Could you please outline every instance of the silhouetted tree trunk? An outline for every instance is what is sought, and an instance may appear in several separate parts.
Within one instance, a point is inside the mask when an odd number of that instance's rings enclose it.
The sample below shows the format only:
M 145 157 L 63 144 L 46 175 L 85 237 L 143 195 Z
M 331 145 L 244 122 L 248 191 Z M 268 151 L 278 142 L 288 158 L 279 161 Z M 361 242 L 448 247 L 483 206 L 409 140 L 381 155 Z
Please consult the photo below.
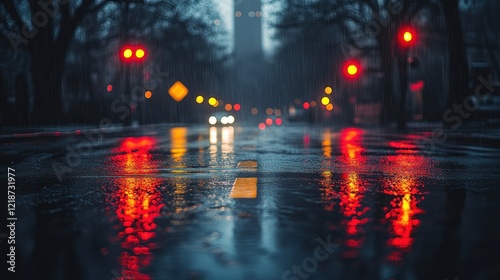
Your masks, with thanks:
M 384 29 L 379 36 L 379 51 L 381 62 L 381 67 L 384 74 L 383 80 L 383 97 L 382 101 L 380 121 L 383 126 L 387 125 L 394 120 L 393 112 L 396 106 L 395 99 L 394 99 L 392 83 L 393 63 L 392 46 L 391 39 Z
M 62 76 L 66 54 L 66 51 L 62 49 L 48 48 L 46 46 L 50 45 L 48 38 L 43 38 L 41 33 L 40 38 L 32 43 L 30 51 L 32 67 L 31 66 L 35 91 L 34 114 L 36 123 L 60 123 L 63 110 L 62 101 Z
M 459 7 L 459 0 L 443 0 L 443 11 L 448 31 L 449 57 L 450 68 L 449 77 L 449 96 L 448 101 L 450 106 L 455 103 L 461 104 L 467 95 L 468 93 L 468 84 L 469 80 L 468 65 L 461 21 Z
M 14 0 L 5 0 L 0 3 L 3 12 L 9 17 L 14 26 L 8 33 L 9 40 L 16 51 L 23 49 L 27 50 L 31 58 L 32 72 L 34 81 L 35 99 L 34 114 L 36 123 L 60 123 L 62 114 L 62 101 L 61 88 L 64 64 L 69 47 L 78 26 L 87 14 L 98 11 L 111 1 L 82 0 L 77 4 L 72 1 L 60 1 L 50 0 L 46 1 L 28 0 L 29 15 L 25 16 L 25 10 L 18 7 L 19 3 Z M 25 18 L 30 19 L 25 22 Z

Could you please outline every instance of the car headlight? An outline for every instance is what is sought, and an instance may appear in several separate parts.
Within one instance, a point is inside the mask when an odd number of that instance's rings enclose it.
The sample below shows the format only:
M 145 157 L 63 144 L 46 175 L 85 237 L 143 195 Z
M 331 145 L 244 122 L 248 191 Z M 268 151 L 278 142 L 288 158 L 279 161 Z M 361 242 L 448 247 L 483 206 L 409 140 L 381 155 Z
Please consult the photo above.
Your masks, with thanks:
M 230 114 L 227 118 L 228 125 L 229 124 L 233 124 L 235 120 L 235 118 L 231 115 Z
M 215 116 L 211 116 L 208 120 L 209 124 L 214 125 L 217 123 L 217 118 Z

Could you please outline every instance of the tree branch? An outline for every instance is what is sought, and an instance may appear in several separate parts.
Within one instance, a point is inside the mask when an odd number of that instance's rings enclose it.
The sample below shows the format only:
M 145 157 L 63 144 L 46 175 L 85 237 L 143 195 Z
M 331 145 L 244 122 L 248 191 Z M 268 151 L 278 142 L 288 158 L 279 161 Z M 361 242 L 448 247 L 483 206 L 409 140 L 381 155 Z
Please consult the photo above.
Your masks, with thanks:
M 19 29 L 20 32 L 25 24 L 22 20 L 15 6 L 14 1 L 15 0 L 4 0 L 0 2 L 0 5 L 2 5 L 9 15 L 14 22 L 18 29 Z

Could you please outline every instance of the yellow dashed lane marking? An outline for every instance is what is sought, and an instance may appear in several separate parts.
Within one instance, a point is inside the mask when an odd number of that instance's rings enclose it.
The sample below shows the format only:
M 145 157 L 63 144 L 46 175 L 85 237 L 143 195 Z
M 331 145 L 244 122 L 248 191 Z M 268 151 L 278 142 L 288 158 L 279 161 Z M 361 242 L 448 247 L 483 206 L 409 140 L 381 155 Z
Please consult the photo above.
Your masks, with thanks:
M 233 198 L 256 198 L 257 194 L 257 178 L 236 178 L 231 191 L 230 197 Z
M 253 161 L 249 160 L 247 161 L 240 161 L 238 164 L 238 168 L 257 168 L 257 161 Z

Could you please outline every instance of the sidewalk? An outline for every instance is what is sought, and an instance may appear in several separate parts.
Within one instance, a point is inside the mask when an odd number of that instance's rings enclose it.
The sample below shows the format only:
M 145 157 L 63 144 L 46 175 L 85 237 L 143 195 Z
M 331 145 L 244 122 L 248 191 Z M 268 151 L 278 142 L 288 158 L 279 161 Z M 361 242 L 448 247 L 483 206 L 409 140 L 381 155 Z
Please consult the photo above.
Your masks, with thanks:
M 76 137 L 95 134 L 102 133 L 108 136 L 126 136 L 137 135 L 143 133 L 148 129 L 157 130 L 175 126 L 185 126 L 190 124 L 171 123 L 173 124 L 154 124 L 139 126 L 133 126 L 127 127 L 117 124 L 109 128 L 99 128 L 98 126 L 80 125 L 52 126 L 42 126 L 34 128 L 22 127 L 5 127 L 0 129 L 0 143 L 5 143 L 19 141 L 44 140 L 61 137 Z M 443 131 L 446 135 L 448 143 L 500 148 L 500 127 L 488 128 L 467 125 L 463 125 L 455 130 L 451 128 L 445 128 L 441 122 L 409 122 L 407 132 L 410 133 L 414 132 L 421 133 L 428 133 L 431 138 L 433 131 Z M 361 126 L 366 129 L 378 129 L 374 126 Z M 395 129 L 394 133 L 399 133 Z
M 55 126 L 42 126 L 34 128 L 24 127 L 5 127 L 0 129 L 0 143 L 5 143 L 17 141 L 43 140 L 62 137 L 77 137 L 101 133 L 110 136 L 129 136 L 142 133 L 148 129 L 160 129 L 175 126 L 184 126 L 187 124 L 154 124 L 139 126 L 140 125 L 130 126 L 123 126 L 120 124 L 112 124 L 112 126 L 100 128 L 99 126 L 79 125 L 71 124 L 73 125 Z
M 487 127 L 485 123 L 465 123 L 455 129 L 452 127 L 444 127 L 442 123 L 437 122 L 429 123 L 417 122 L 419 123 L 408 123 L 408 128 L 410 131 L 415 130 L 424 132 L 427 131 L 432 132 L 436 131 L 445 133 L 447 138 L 445 142 L 456 144 L 471 145 L 483 147 L 489 147 L 500 148 L 500 126 L 496 125 L 490 125 Z
M 35 127 L 4 127 L 0 129 L 0 142 L 10 142 L 14 140 L 27 140 L 44 139 L 54 137 L 61 137 L 78 136 L 87 133 L 97 132 L 100 128 L 96 126 L 80 125 L 67 125 L 65 126 L 42 126 L 34 128 Z M 123 128 L 117 126 L 117 130 L 121 130 Z

